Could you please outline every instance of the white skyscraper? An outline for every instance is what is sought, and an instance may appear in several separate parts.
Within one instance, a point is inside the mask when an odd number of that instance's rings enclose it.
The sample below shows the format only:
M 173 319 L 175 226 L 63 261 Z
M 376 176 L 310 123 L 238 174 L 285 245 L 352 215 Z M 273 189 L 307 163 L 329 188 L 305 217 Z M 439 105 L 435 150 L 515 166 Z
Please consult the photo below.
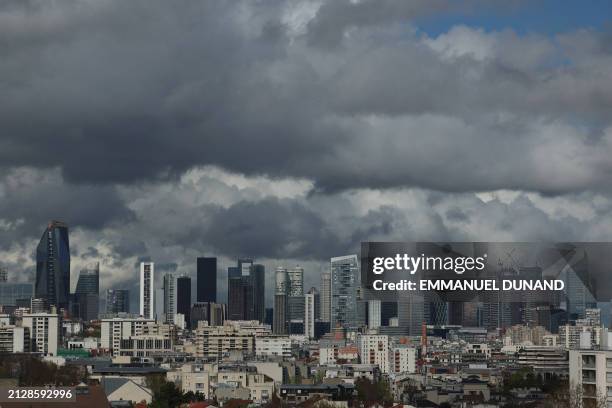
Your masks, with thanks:
M 304 325 L 304 333 L 307 337 L 311 339 L 315 337 L 315 303 L 316 295 L 313 293 L 309 293 L 304 296 L 305 302 Z
M 141 262 L 140 267 L 140 315 L 149 319 L 155 319 L 154 288 L 154 262 Z
M 381 327 L 381 300 L 372 299 L 368 301 L 368 328 L 373 329 Z

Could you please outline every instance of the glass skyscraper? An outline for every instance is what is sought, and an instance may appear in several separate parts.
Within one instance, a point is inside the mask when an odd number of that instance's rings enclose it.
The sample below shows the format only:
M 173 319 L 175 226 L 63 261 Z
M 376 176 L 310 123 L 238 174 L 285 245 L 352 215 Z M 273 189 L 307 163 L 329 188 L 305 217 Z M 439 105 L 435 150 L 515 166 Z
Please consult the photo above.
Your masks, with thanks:
M 181 276 L 176 279 L 176 292 L 177 296 L 176 305 L 176 313 L 183 314 L 185 318 L 186 325 L 190 328 L 191 320 L 190 316 L 191 312 L 191 278 L 187 276 Z
M 28 299 L 28 304 L 33 295 L 33 285 L 30 283 L 10 283 L 0 282 L 0 306 L 17 306 L 17 300 L 24 300 Z
M 256 320 L 263 322 L 265 318 L 265 266 L 258 264 L 254 264 L 252 259 L 239 259 L 236 267 L 232 267 L 228 268 L 228 319 L 233 320 Z
M 358 255 L 349 255 L 345 256 L 331 258 L 331 328 L 333 329 L 337 327 L 356 328 L 362 324 L 362 319 L 358 304 L 361 278 L 360 273 Z
M 176 312 L 177 301 L 176 290 L 176 278 L 171 274 L 169 273 L 164 275 L 163 282 L 163 308 L 164 320 L 168 323 L 174 323 L 174 319 Z
M 197 285 L 196 296 L 197 302 L 204 302 L 215 303 L 217 300 L 217 257 L 197 257 Z
M 79 276 L 75 292 L 76 300 L 79 306 L 79 314 L 81 318 L 88 321 L 97 319 L 99 310 L 99 263 L 97 263 L 90 268 L 81 270 Z
M 44 232 L 38 245 L 36 253 L 36 271 L 35 298 L 44 298 L 49 305 L 54 305 L 60 308 L 68 309 L 70 294 L 70 256 L 68 226 L 65 223 L 57 221 L 51 221 Z
M 107 295 L 106 312 L 110 314 L 126 313 L 130 313 L 129 290 L 123 289 L 107 289 Z

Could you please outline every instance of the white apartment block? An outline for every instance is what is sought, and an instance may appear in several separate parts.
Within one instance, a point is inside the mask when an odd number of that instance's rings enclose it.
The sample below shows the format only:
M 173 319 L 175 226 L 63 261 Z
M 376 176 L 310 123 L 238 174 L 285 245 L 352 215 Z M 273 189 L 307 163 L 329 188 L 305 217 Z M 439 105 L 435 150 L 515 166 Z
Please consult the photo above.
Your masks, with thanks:
M 236 325 L 226 323 L 224 326 L 208 326 L 205 321 L 201 321 L 195 332 L 196 340 L 196 356 L 201 357 L 211 357 L 220 358 L 232 352 L 241 352 L 245 354 L 253 354 L 255 350 L 255 335 L 253 331 L 241 328 Z
M 289 336 L 259 336 L 255 338 L 255 345 L 256 355 L 259 357 L 291 357 L 292 343 Z
M 589 407 L 587 406 L 600 407 L 605 400 L 607 408 L 612 407 L 612 350 L 569 350 L 569 361 L 570 389 L 581 389 L 583 400 L 580 406 Z
M 558 344 L 568 350 L 581 348 L 580 339 L 581 341 L 581 335 L 584 340 L 584 333 L 590 333 L 590 338 L 591 346 L 598 346 L 600 343 L 600 339 L 602 330 L 602 326 L 580 325 L 564 325 L 559 327 L 559 340 Z
M 101 348 L 111 350 L 113 356 L 126 355 L 133 355 L 130 353 L 138 353 L 135 355 L 142 355 L 139 351 L 143 352 L 147 355 L 155 351 L 171 349 L 176 332 L 174 325 L 164 324 L 158 324 L 154 319 L 147 319 L 140 317 L 124 318 L 101 319 Z M 129 340 L 134 339 L 135 343 L 122 343 L 123 340 Z M 135 340 L 148 340 L 148 342 L 143 343 Z M 127 354 L 121 354 L 123 349 Z M 158 340 L 164 340 L 161 344 Z
M 172 381 L 184 392 L 202 393 L 206 399 L 212 398 L 211 385 L 216 382 L 218 367 L 216 364 L 199 363 L 187 363 L 182 365 L 179 369 L 168 371 L 166 375 L 168 381 Z
M 224 322 L 224 326 L 230 326 L 249 333 L 256 336 L 271 335 L 272 333 L 271 327 L 269 325 L 263 324 L 256 320 L 229 320 Z
M 56 356 L 58 348 L 60 344 L 60 316 L 56 314 L 46 313 L 37 313 L 35 314 L 25 314 L 22 318 L 22 327 L 26 327 L 29 329 L 32 346 L 31 349 L 34 352 L 40 352 L 47 356 Z
M 172 338 L 162 335 L 143 334 L 121 339 L 119 350 L 113 349 L 113 355 L 137 357 L 146 357 L 158 353 L 171 352 L 173 349 L 173 343 Z
M 390 372 L 397 374 L 412 373 L 416 373 L 416 349 L 403 344 L 399 344 L 392 347 L 390 352 L 389 363 Z
M 0 353 L 12 353 L 29 352 L 31 342 L 30 335 L 30 331 L 28 327 L 19 327 L 11 325 L 0 325 Z
M 359 336 L 358 341 L 358 348 L 361 361 L 362 364 L 377 364 L 382 373 L 389 373 L 389 339 L 387 335 L 381 335 L 368 334 Z
M 338 348 L 332 345 L 328 346 L 319 346 L 319 365 L 332 365 L 336 363 Z

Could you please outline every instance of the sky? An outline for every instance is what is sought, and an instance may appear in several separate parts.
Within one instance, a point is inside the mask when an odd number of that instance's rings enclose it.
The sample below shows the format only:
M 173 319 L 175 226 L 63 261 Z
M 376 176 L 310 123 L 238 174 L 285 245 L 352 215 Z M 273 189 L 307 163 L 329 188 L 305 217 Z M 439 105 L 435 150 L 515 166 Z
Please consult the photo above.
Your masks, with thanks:
M 100 261 L 102 288 L 132 288 L 132 304 L 137 305 L 139 261 L 155 260 L 158 273 L 195 274 L 196 256 L 219 256 L 218 284 L 220 301 L 226 298 L 226 269 L 239 257 L 251 257 L 268 267 L 268 290 L 273 287 L 274 268 L 299 264 L 306 269 L 306 287 L 317 286 L 331 256 L 358 253 L 360 241 L 610 241 L 612 230 L 612 55 L 609 2 L 390 0 L 281 1 L 161 0 L 10 0 L 0 2 L 0 261 L 14 281 L 33 281 L 35 268 L 34 250 L 48 221 L 56 218 L 70 224 L 73 290 L 80 269 Z

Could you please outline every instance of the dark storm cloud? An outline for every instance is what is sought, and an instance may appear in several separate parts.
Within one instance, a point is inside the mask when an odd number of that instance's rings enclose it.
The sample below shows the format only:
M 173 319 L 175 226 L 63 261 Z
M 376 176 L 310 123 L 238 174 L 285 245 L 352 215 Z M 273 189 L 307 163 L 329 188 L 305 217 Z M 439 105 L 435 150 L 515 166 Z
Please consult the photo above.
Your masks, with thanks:
M 48 220 L 59 217 L 69 223 L 76 264 L 99 256 L 105 286 L 128 287 L 137 280 L 139 260 L 153 260 L 161 270 L 192 274 L 196 256 L 215 255 L 232 264 L 238 255 L 291 263 L 300 261 L 325 264 L 331 256 L 358 252 L 361 240 L 557 240 L 606 239 L 610 234 L 612 155 L 612 59 L 606 33 L 586 30 L 549 37 L 506 30 L 495 32 L 460 26 L 432 38 L 419 31 L 413 19 L 459 8 L 477 13 L 476 2 L 366 0 L 325 2 L 308 17 L 299 13 L 306 1 L 237 2 L 182 0 L 171 4 L 163 0 L 44 1 L 0 1 L 0 261 L 12 271 L 32 273 L 33 250 Z M 514 190 L 515 197 L 483 200 L 472 191 Z
M 0 218 L 7 217 L 15 222 L 15 226 L 9 234 L 0 230 L 0 246 L 8 246 L 25 237 L 40 237 L 45 227 L 49 221 L 57 219 L 68 223 L 70 228 L 102 229 L 117 223 L 126 223 L 135 219 L 133 213 L 119 196 L 114 186 L 97 186 L 81 184 L 76 186 L 65 184 L 58 175 L 57 171 L 51 171 L 41 174 L 30 169 L 22 169 L 15 172 L 10 173 L 4 178 L 0 178 Z
M 193 166 L 211 164 L 243 174 L 306 178 L 315 182 L 319 192 L 351 188 L 416 186 L 447 191 L 468 191 L 507 188 L 540 191 L 551 194 L 610 187 L 609 109 L 612 105 L 611 57 L 596 32 L 566 34 L 558 43 L 535 35 L 519 36 L 511 32 L 490 33 L 461 27 L 434 39 L 414 33 L 409 24 L 414 17 L 456 7 L 454 2 L 350 1 L 324 2 L 301 32 L 295 32 L 282 14 L 300 2 L 267 2 L 181 1 L 179 6 L 161 1 L 45 2 L 9 2 L 0 9 L 0 76 L 1 166 L 60 166 L 67 181 L 79 183 L 133 183 L 143 180 L 172 180 Z M 332 54 L 326 50 L 342 43 Z M 548 154 L 538 155 L 535 145 Z M 462 9 L 475 3 L 461 2 Z M 544 166 L 542 155 L 552 162 Z
M 206 226 L 202 232 L 202 240 L 211 244 L 216 250 L 233 257 L 245 256 L 259 258 L 326 258 L 323 254 L 343 252 L 348 250 L 317 213 L 297 202 L 290 200 L 279 200 L 272 197 L 258 202 L 241 201 L 227 208 L 220 208 L 213 212 L 210 225 Z

